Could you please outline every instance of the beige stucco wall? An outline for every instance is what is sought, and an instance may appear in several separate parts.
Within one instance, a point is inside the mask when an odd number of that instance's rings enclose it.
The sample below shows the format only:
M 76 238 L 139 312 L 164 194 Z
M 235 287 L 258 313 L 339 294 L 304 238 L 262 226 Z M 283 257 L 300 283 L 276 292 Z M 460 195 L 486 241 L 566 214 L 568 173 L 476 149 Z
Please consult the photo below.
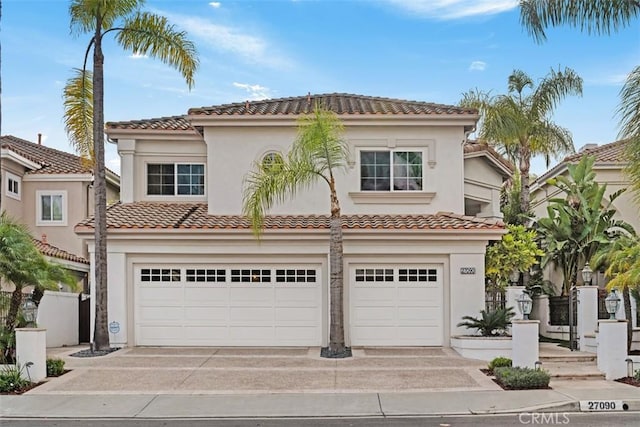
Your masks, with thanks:
M 24 188 L 20 189 L 21 196 L 20 200 L 7 196 L 7 172 L 21 179 L 24 174 L 24 167 L 9 159 L 3 159 L 0 160 L 0 169 L 1 173 L 0 177 L 2 185 L 1 184 L 0 201 L 0 209 L 4 210 L 12 217 L 17 219 L 22 218 L 24 211 Z
M 500 192 L 503 180 L 502 174 L 489 164 L 489 160 L 484 156 L 468 157 L 464 159 L 464 196 L 468 203 L 480 205 L 480 212 L 476 215 L 484 217 L 502 218 L 502 214 L 500 210 Z

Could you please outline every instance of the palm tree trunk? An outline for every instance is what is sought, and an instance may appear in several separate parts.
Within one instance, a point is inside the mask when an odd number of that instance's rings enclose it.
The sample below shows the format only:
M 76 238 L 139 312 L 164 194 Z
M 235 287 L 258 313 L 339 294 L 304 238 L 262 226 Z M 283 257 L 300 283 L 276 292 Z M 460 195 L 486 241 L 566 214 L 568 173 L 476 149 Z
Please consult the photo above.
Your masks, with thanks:
M 339 356 L 344 355 L 345 351 L 343 298 L 344 289 L 343 262 L 343 245 L 342 228 L 340 208 L 333 179 L 331 179 L 330 187 L 331 195 L 330 240 L 330 316 L 331 314 L 330 325 L 329 350 L 330 356 Z
M 106 215 L 106 190 L 104 142 L 104 60 L 101 43 L 102 21 L 99 8 L 96 17 L 96 28 L 93 64 L 93 79 L 94 99 L 93 136 L 95 163 L 94 168 L 95 216 L 95 274 L 96 304 L 94 335 L 94 349 L 99 350 L 109 349 L 108 318 L 107 263 L 107 247 L 106 236 L 107 232 Z
M 633 337 L 633 323 L 631 306 L 630 293 L 629 286 L 625 286 L 622 291 L 624 308 L 625 313 L 625 317 L 627 320 L 627 355 L 631 350 L 632 343 Z
M 520 197 L 520 206 L 522 214 L 527 214 L 530 209 L 530 179 L 529 175 L 530 173 L 531 151 L 526 147 L 521 147 L 519 163 L 521 186 Z
M 14 330 L 20 305 L 22 301 L 22 286 L 15 285 L 15 289 L 12 294 L 10 304 L 5 323 L 5 328 L 7 332 L 11 332 Z

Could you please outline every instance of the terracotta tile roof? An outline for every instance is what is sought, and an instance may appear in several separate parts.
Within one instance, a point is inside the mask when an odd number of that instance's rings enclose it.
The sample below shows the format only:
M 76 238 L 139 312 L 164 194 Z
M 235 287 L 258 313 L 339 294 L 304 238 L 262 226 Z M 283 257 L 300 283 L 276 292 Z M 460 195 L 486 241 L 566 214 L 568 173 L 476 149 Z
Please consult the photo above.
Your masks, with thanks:
M 481 152 L 485 152 L 491 157 L 511 171 L 514 171 L 514 165 L 500 154 L 492 147 L 490 145 L 473 140 L 468 140 L 463 146 L 464 154 L 468 154 Z
M 108 229 L 242 229 L 247 230 L 251 228 L 248 218 L 237 215 L 213 216 L 207 214 L 207 205 L 203 203 L 166 203 L 137 202 L 124 204 L 117 203 L 108 207 L 107 214 Z M 439 213 L 427 215 L 343 215 L 343 229 L 415 229 L 460 230 L 465 229 L 484 230 L 504 228 L 503 222 L 448 213 Z M 329 215 L 289 215 L 287 216 L 268 216 L 265 220 L 265 229 L 329 229 Z M 76 231 L 93 229 L 93 218 L 88 218 L 76 226 Z
M 379 115 L 476 115 L 478 110 L 447 105 L 414 101 L 340 93 L 321 94 L 256 101 L 252 101 L 189 109 L 189 115 L 250 115 L 254 116 L 275 115 L 297 115 L 310 112 L 317 102 L 339 115 L 362 115 L 366 114 Z
M 627 146 L 628 140 L 621 140 L 607 144 L 586 149 L 575 154 L 565 157 L 562 163 L 571 163 L 578 162 L 585 155 L 591 155 L 596 157 L 596 163 L 628 163 L 624 158 L 624 152 Z
M 28 172 L 32 174 L 81 174 L 92 173 L 92 168 L 87 164 L 83 163 L 81 157 L 65 152 L 9 135 L 0 137 L 1 148 L 10 150 L 31 161 L 40 165 L 40 169 Z
M 64 260 L 85 264 L 89 265 L 89 261 L 83 257 L 72 254 L 57 247 L 36 239 L 33 239 L 35 244 L 37 248 L 43 255 Z
M 107 122 L 104 126 L 108 129 L 143 129 L 156 130 L 179 131 L 191 131 L 195 129 L 184 116 L 172 116 L 170 117 L 164 117 L 140 120 L 113 122 Z

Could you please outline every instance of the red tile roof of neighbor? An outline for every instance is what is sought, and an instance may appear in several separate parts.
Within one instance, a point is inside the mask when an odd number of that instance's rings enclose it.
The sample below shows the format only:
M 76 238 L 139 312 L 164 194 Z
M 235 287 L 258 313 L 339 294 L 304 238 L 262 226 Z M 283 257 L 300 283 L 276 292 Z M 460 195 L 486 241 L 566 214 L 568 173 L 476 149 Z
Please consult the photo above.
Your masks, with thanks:
M 89 261 L 83 257 L 72 254 L 48 243 L 41 241 L 42 240 L 33 239 L 36 247 L 43 255 L 59 259 L 80 263 L 89 265 Z
M 117 203 L 108 207 L 107 214 L 108 229 L 201 229 L 250 230 L 251 224 L 247 217 L 236 215 L 213 216 L 207 214 L 207 203 L 173 203 L 136 202 L 124 204 Z M 449 213 L 439 213 L 424 215 L 342 215 L 343 229 L 392 229 L 475 230 L 503 229 L 504 225 L 501 221 L 477 218 Z M 329 215 L 288 215 L 286 216 L 266 216 L 264 228 L 273 230 L 280 229 L 288 230 L 297 229 L 329 229 Z M 93 229 L 94 223 L 93 218 L 88 218 L 77 225 L 75 230 Z
M 305 114 L 311 112 L 317 102 L 321 105 L 340 115 L 469 115 L 475 116 L 478 110 L 441 104 L 340 93 L 322 94 L 244 102 L 189 109 L 188 115 L 233 116 L 280 116 Z M 194 129 L 184 115 L 151 119 L 119 122 L 110 122 L 105 125 L 109 129 L 141 129 L 174 130 L 185 131 Z
M 624 152 L 629 141 L 627 140 L 620 140 L 608 144 L 597 146 L 585 149 L 575 154 L 565 157 L 562 163 L 569 163 L 578 162 L 583 156 L 588 155 L 594 156 L 596 163 L 627 163 L 624 157 Z
M 76 155 L 58 150 L 47 146 L 35 143 L 10 135 L 0 137 L 0 146 L 4 149 L 8 149 L 25 158 L 41 166 L 41 168 L 36 170 L 28 171 L 27 174 L 93 174 L 93 167 L 86 161 Z M 107 170 L 115 175 L 117 175 L 108 169 Z

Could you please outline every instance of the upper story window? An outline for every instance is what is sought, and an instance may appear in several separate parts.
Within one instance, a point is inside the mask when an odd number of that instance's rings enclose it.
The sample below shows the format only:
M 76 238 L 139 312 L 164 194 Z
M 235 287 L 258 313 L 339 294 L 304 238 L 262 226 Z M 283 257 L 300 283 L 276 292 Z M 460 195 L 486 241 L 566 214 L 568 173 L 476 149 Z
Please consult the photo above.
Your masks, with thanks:
M 7 196 L 13 198 L 17 200 L 21 200 L 21 185 L 22 187 L 21 179 L 17 176 L 7 172 L 6 175 L 6 183 L 7 181 L 6 192 Z
M 281 154 L 276 152 L 268 152 L 262 159 L 261 165 L 264 170 L 269 170 L 277 165 L 282 165 L 283 161 L 283 158 Z
M 147 164 L 147 195 L 186 195 L 191 196 L 204 194 L 204 164 Z
M 36 225 L 41 226 L 67 226 L 67 196 L 66 191 L 36 191 Z
M 360 178 L 361 186 L 361 191 L 421 191 L 423 188 L 423 153 L 420 151 L 360 151 L 360 160 L 361 174 Z

